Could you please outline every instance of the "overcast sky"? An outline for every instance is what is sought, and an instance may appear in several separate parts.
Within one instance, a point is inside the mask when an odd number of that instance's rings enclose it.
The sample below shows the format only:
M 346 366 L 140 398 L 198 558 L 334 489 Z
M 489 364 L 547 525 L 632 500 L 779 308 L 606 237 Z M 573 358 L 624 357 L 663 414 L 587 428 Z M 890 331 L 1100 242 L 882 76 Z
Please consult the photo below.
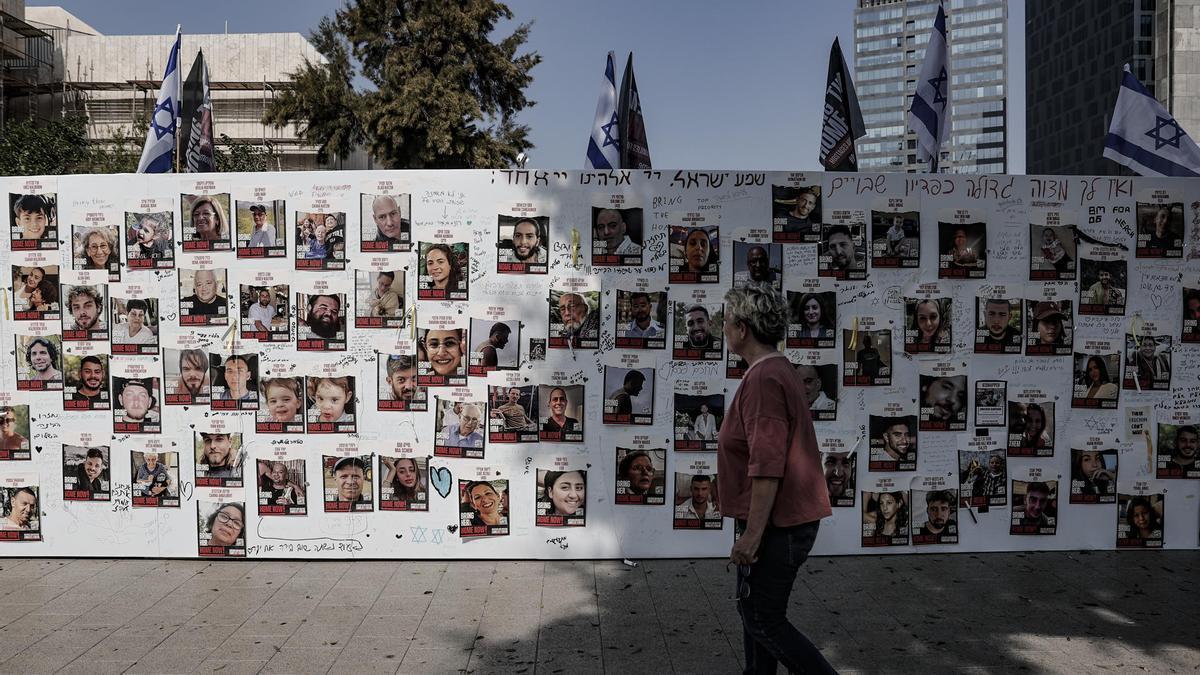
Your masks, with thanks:
M 550 0 L 514 0 L 508 3 L 518 21 L 534 21 L 528 46 L 544 56 L 528 92 L 537 105 L 521 114 L 521 121 L 532 128 L 531 168 L 582 168 L 607 51 L 616 51 L 618 84 L 627 53 L 632 49 L 652 159 L 657 168 L 815 169 L 829 47 L 837 35 L 853 68 L 853 0 L 822 0 L 713 3 L 690 0 L 609 0 L 603 3 Z M 188 34 L 231 32 L 307 32 L 343 3 L 317 0 L 213 0 L 202 3 L 150 2 L 143 0 L 66 0 L 28 5 L 61 5 L 105 34 L 172 34 L 178 22 Z M 1024 2 L 1010 2 L 1009 127 L 1010 173 L 1024 172 Z M 209 64 L 212 78 L 220 81 L 219 64 Z

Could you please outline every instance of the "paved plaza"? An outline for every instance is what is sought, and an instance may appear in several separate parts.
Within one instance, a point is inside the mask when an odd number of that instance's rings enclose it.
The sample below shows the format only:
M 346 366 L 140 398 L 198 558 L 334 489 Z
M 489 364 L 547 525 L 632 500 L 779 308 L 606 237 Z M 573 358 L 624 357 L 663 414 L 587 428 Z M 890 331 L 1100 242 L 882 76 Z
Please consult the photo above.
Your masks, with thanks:
M 98 673 L 350 673 L 740 673 L 741 630 L 731 599 L 733 576 L 722 561 L 653 560 L 631 568 L 617 561 L 586 562 L 210 562 L 183 560 L 10 560 L 0 560 L 0 671 Z M 791 616 L 842 672 L 1196 672 L 1200 667 L 1200 551 L 822 557 L 808 561 L 793 592 Z

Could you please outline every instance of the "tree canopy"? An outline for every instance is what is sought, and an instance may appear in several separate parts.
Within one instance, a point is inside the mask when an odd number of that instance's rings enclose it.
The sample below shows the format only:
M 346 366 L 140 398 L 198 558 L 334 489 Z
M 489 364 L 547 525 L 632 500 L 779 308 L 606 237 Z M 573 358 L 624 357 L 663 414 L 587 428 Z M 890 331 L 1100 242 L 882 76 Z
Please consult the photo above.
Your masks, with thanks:
M 542 60 L 536 52 L 517 54 L 529 35 L 530 23 L 519 24 L 508 36 L 493 42 L 492 35 L 499 21 L 514 17 L 507 5 L 491 0 L 351 0 L 332 17 L 324 18 L 309 38 L 326 62 L 307 62 L 291 75 L 294 87 L 278 95 L 268 107 L 265 121 L 280 126 L 295 123 L 303 139 L 318 147 L 318 159 L 345 158 L 360 145 L 386 168 L 486 168 L 512 165 L 519 154 L 531 148 L 528 127 L 514 121 L 518 112 L 535 104 L 524 93 L 532 78 L 529 71 Z M 355 85 L 364 78 L 372 86 L 359 88 Z

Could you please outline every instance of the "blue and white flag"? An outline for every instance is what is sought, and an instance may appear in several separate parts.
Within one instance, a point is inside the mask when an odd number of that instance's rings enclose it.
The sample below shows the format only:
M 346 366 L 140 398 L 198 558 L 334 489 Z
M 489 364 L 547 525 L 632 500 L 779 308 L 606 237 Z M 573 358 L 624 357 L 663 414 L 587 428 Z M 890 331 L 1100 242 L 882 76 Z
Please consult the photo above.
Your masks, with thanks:
M 1103 156 L 1128 167 L 1142 176 L 1200 176 L 1200 149 L 1164 107 L 1142 85 L 1126 65 L 1111 123 L 1105 141 Z
M 908 116 L 909 127 L 917 134 L 917 155 L 920 162 L 931 161 L 935 167 L 941 145 L 950 127 L 949 122 L 950 80 L 948 74 L 946 18 L 943 8 L 940 4 L 927 45 L 920 76 Z
M 596 170 L 612 170 L 620 167 L 620 140 L 615 81 L 614 54 L 609 51 L 601 94 L 598 101 L 594 123 L 592 128 L 587 150 L 585 168 Z
M 180 112 L 180 73 L 179 66 L 181 43 L 180 30 L 177 26 L 177 33 L 170 52 L 159 94 L 150 118 L 146 141 L 137 171 L 139 173 L 165 173 L 174 171 L 174 156 L 176 148 L 176 137 Z

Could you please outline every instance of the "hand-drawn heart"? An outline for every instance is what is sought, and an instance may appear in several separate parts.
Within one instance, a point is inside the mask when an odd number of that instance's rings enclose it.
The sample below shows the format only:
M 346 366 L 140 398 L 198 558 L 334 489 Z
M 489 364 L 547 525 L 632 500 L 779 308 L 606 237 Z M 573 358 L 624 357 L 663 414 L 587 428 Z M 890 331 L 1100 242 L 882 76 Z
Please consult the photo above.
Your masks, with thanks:
M 447 526 L 447 530 L 451 533 L 456 533 L 458 529 L 458 525 L 449 525 L 451 526 Z
M 1156 293 L 1152 293 L 1150 297 L 1152 303 L 1157 310 L 1162 306 L 1164 299 L 1162 296 Z
M 35 446 L 35 450 L 40 454 L 42 452 L 43 448 L 42 446 L 38 445 L 39 446 Z
M 184 501 L 190 501 L 191 497 L 193 493 L 193 486 L 191 482 L 183 482 L 181 492 L 183 493 L 183 497 Z
M 453 478 L 450 470 L 445 467 L 434 467 L 430 469 L 430 481 L 435 490 L 441 497 L 446 498 L 449 494 L 452 486 Z

